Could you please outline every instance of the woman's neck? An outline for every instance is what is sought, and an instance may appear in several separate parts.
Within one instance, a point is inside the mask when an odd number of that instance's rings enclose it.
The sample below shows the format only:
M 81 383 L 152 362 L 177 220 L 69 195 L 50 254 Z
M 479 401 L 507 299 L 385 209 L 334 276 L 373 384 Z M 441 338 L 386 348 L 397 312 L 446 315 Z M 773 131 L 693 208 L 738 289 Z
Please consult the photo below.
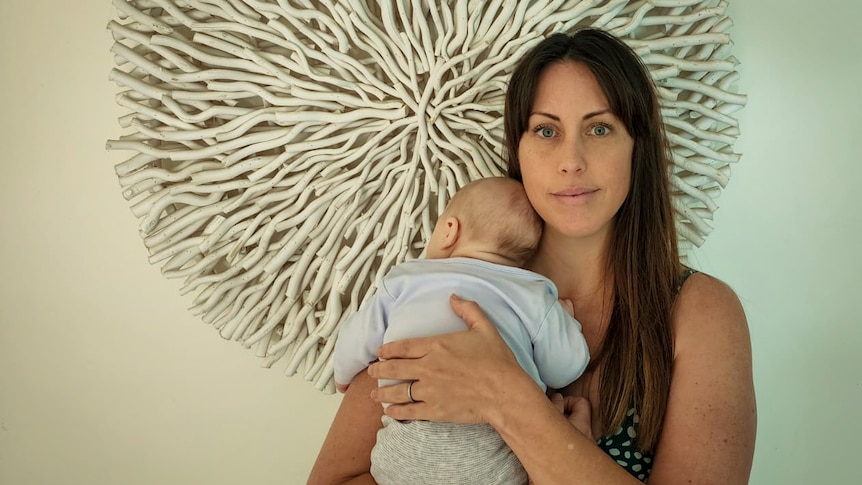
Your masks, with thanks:
M 577 308 L 598 305 L 601 309 L 610 299 L 613 277 L 607 270 L 607 263 L 609 238 L 605 235 L 588 238 L 575 239 L 556 234 L 551 231 L 545 231 L 538 250 L 528 268 L 550 278 L 556 285 L 561 298 L 571 299 Z

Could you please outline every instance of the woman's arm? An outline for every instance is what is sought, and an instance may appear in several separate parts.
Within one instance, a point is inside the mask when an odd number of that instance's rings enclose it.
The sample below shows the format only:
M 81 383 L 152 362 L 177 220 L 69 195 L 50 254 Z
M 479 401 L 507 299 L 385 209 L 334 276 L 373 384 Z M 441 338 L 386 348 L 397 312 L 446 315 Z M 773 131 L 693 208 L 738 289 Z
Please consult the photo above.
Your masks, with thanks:
M 413 387 L 413 397 L 422 402 L 406 404 L 406 384 L 382 388 L 375 393 L 376 399 L 404 404 L 390 406 L 386 413 L 397 419 L 428 419 L 461 422 L 488 422 L 494 426 L 521 461 L 535 484 L 640 484 L 596 446 L 594 441 L 569 423 L 588 420 L 588 406 L 579 406 L 581 414 L 566 419 L 518 365 L 495 329 L 475 303 L 454 300 L 453 307 L 471 330 L 427 339 L 413 339 L 390 343 L 381 348 L 378 356 L 389 360 L 372 365 L 369 372 L 378 377 L 418 380 Z M 751 373 L 750 345 L 744 315 L 735 295 L 723 284 L 701 274 L 692 278 L 679 298 L 674 313 L 676 357 L 668 409 L 650 480 L 651 485 L 703 483 L 747 484 L 752 458 L 755 427 L 754 400 Z
M 703 484 L 742 485 L 748 483 L 753 458 L 756 427 L 756 408 L 752 375 L 750 339 L 746 320 L 741 304 L 732 290 L 720 281 L 702 274 L 691 277 L 679 296 L 672 315 L 675 349 L 674 363 L 668 408 L 649 481 L 650 485 L 674 485 Z M 547 465 L 547 480 L 531 475 L 535 483 L 630 483 L 632 478 L 612 478 L 612 470 L 607 469 L 608 460 L 593 456 L 598 449 L 582 439 L 567 445 L 568 456 L 562 457 L 559 449 L 567 435 L 558 430 L 539 429 L 538 425 L 549 418 L 538 420 L 531 430 L 528 420 L 513 410 L 502 410 L 501 415 L 516 419 L 510 429 L 519 431 L 505 434 L 506 427 L 497 428 L 519 457 L 524 453 L 533 454 L 539 445 L 539 452 L 553 455 L 565 461 Z M 553 468 L 566 469 L 572 479 L 554 472 Z M 588 412 L 589 407 L 580 407 L 582 413 Z M 520 404 L 512 401 L 511 406 L 517 408 Z M 622 470 L 613 463 L 617 473 Z
M 704 274 L 694 274 L 685 285 L 677 299 L 673 315 L 675 350 L 674 367 L 668 406 L 661 438 L 656 451 L 650 484 L 696 483 L 701 484 L 748 484 L 753 457 L 756 429 L 756 408 L 753 382 L 750 337 L 743 309 L 737 297 L 729 287 L 720 281 Z
M 508 347 L 475 303 L 452 298 L 452 307 L 468 326 L 470 330 L 434 337 L 397 341 L 384 345 L 377 355 L 387 360 L 373 364 L 368 370 L 373 376 L 397 379 L 416 379 L 412 389 L 413 397 L 419 402 L 411 404 L 406 403 L 406 384 L 401 384 L 379 389 L 374 394 L 378 400 L 397 403 L 389 406 L 385 412 L 395 419 L 421 419 L 492 424 L 519 458 L 534 484 L 640 484 L 596 446 L 594 441 L 580 433 L 553 404 L 536 384 L 520 367 Z
M 377 381 L 368 376 L 367 372 L 360 372 L 350 384 L 319 453 L 307 483 L 324 485 L 339 484 L 375 484 L 370 474 L 370 453 L 375 443 L 377 430 L 381 428 L 382 406 L 369 398 L 371 390 L 377 388 Z

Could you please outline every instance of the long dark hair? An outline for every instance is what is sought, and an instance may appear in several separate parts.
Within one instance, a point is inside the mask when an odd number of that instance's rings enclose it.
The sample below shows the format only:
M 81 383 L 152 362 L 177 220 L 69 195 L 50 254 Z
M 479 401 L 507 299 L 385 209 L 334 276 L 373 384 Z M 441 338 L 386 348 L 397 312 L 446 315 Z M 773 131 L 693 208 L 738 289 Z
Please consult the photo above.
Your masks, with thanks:
M 660 436 L 670 387 L 673 353 L 673 341 L 670 317 L 680 267 L 668 177 L 669 152 L 655 88 L 647 70 L 638 57 L 625 43 L 604 31 L 585 29 L 572 34 L 554 34 L 537 45 L 520 61 L 511 78 L 506 99 L 504 122 L 505 144 L 508 154 L 508 175 L 520 181 L 521 177 L 518 149 L 521 137 L 526 130 L 540 75 L 548 65 L 561 62 L 576 62 L 588 67 L 600 85 L 612 111 L 623 124 L 634 141 L 630 191 L 615 217 L 606 266 L 613 277 L 613 302 L 608 329 L 600 349 L 592 360 L 591 366 L 601 366 L 599 393 L 602 425 L 608 435 L 620 427 L 629 409 L 634 406 L 640 417 L 637 443 L 642 452 L 653 449 Z

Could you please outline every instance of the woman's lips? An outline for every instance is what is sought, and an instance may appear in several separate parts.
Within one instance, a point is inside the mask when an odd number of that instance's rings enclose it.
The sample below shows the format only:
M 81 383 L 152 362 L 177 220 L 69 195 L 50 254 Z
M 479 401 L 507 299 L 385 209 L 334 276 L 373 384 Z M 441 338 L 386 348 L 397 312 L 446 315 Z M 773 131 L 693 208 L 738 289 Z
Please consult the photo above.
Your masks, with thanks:
M 599 190 L 594 188 L 588 188 L 576 187 L 574 188 L 569 188 L 554 192 L 552 195 L 560 202 L 573 205 L 585 203 Z

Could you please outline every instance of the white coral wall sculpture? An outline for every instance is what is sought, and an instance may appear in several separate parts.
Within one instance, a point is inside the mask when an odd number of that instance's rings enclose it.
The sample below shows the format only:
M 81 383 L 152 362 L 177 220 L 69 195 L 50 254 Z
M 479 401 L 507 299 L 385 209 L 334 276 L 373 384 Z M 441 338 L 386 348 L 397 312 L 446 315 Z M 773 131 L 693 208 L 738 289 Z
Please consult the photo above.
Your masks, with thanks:
M 730 165 L 739 159 L 732 147 L 739 132 L 732 114 L 745 105 L 746 97 L 733 91 L 737 77 L 724 1 L 660 0 L 479 1 L 387 0 L 114 0 L 116 18 L 109 23 L 116 66 L 109 77 L 121 87 L 116 101 L 129 112 L 118 120 L 127 133 L 107 143 L 108 149 L 131 151 L 134 155 L 115 167 L 125 198 L 129 200 L 152 264 L 160 264 L 165 277 L 184 279 L 181 292 L 195 294 L 193 310 L 225 337 L 255 348 L 267 367 L 281 361 L 288 375 L 299 373 L 321 390 L 333 392 L 331 355 L 339 324 L 374 290 L 376 281 L 395 263 L 420 256 L 438 213 L 456 189 L 472 179 L 503 174 L 502 111 L 507 80 L 518 57 L 548 34 L 590 26 L 606 29 L 623 38 L 646 62 L 658 87 L 674 157 L 671 176 L 681 249 L 685 255 L 710 233 L 716 197 L 729 180 Z

